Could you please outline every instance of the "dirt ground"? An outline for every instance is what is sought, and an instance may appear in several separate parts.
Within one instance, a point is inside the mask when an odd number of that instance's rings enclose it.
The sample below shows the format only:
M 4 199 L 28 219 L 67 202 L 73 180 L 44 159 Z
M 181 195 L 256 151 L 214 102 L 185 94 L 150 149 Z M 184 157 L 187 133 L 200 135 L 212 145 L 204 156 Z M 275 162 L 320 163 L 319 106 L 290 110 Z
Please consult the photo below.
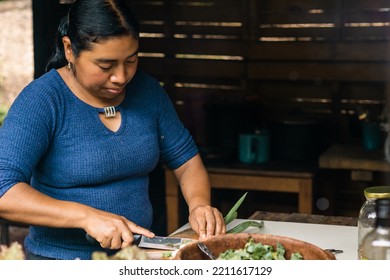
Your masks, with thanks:
M 4 105 L 9 106 L 22 89 L 33 79 L 34 66 L 33 49 L 32 14 L 32 0 L 4 0 L 0 2 L 0 92 L 0 105 Z
M 4 0 L 0 2 L 0 94 L 0 106 L 5 106 L 9 107 L 15 98 L 19 93 L 33 78 L 34 67 L 33 56 L 33 43 L 32 20 L 32 0 Z M 10 226 L 10 242 L 17 241 L 22 244 L 24 238 L 28 231 L 27 228 Z

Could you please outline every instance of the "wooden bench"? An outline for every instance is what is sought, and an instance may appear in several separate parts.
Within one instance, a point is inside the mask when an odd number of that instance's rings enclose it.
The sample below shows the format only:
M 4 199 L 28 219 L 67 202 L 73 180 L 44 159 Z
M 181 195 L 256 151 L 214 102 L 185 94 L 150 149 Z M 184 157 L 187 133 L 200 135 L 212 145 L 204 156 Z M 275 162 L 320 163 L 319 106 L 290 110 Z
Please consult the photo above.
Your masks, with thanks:
M 207 167 L 208 172 L 212 188 L 224 189 L 247 190 L 275 192 L 290 193 L 296 193 L 298 196 L 298 213 L 312 214 L 313 201 L 312 197 L 313 191 L 313 180 L 315 173 L 313 172 L 302 171 L 298 172 L 294 171 L 266 170 L 237 168 Z M 166 169 L 165 174 L 167 213 L 167 230 L 168 234 L 174 232 L 179 226 L 179 215 L 180 211 L 179 206 L 179 187 L 176 178 L 171 170 Z

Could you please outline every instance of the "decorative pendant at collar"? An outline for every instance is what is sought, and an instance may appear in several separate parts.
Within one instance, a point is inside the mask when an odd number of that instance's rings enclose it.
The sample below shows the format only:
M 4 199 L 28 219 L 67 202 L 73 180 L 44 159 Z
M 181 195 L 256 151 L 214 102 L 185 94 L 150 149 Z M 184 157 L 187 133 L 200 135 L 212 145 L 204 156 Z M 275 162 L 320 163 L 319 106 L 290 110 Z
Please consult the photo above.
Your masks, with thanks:
M 104 112 L 106 118 L 114 118 L 116 115 L 116 108 L 113 106 L 108 106 L 103 108 Z

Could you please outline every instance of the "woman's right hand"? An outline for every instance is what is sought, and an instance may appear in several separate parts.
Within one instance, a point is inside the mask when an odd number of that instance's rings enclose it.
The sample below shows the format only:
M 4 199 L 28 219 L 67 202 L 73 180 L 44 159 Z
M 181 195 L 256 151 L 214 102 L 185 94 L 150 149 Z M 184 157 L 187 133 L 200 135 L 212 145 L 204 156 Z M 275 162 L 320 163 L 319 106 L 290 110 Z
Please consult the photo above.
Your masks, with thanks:
M 88 235 L 96 240 L 100 244 L 102 248 L 113 249 L 120 249 L 131 245 L 134 240 L 133 234 L 137 233 L 151 238 L 155 236 L 154 233 L 138 225 L 122 216 L 94 209 L 92 214 L 88 216 L 87 220 L 86 225 L 84 229 Z

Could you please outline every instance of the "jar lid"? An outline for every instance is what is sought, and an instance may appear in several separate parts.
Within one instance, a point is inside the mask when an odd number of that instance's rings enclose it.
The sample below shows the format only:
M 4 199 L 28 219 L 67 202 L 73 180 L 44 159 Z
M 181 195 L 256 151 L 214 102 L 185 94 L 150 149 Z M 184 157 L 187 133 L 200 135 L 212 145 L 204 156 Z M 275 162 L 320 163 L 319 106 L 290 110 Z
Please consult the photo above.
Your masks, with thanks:
M 390 198 L 390 186 L 372 186 L 374 187 L 369 187 L 364 190 L 364 194 L 367 199 L 389 198 Z

